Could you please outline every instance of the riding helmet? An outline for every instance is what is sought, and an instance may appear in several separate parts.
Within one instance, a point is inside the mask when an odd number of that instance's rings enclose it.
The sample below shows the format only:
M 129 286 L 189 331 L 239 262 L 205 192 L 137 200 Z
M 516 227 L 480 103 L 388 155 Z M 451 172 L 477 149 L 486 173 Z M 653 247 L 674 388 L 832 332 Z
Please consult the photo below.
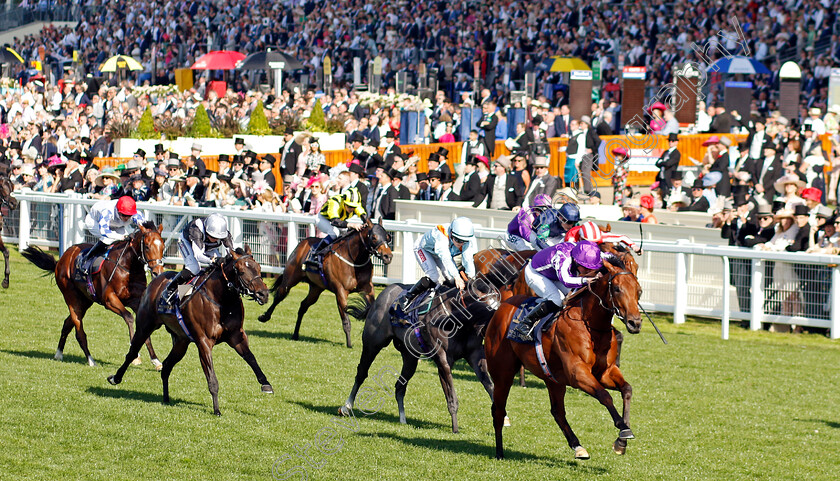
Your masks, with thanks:
M 215 213 L 208 216 L 205 220 L 205 233 L 210 236 L 216 239 L 223 239 L 228 237 L 228 227 L 226 219 L 220 214 Z
M 133 216 L 137 214 L 137 210 L 135 200 L 128 196 L 123 196 L 119 198 L 116 204 L 116 209 L 120 214 L 129 216 Z

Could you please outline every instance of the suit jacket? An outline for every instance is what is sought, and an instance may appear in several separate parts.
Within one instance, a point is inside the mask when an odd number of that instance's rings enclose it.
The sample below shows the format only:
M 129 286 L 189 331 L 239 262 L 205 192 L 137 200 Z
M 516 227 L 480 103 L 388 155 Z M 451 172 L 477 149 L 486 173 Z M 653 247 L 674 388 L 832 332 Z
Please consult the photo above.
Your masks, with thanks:
M 700 196 L 699 198 L 695 199 L 691 205 L 677 208 L 681 213 L 682 211 L 705 212 L 709 210 L 710 206 L 708 200 L 705 196 Z
M 505 185 L 505 201 L 508 209 L 513 209 L 513 207 L 521 205 L 525 195 L 525 186 L 520 177 L 509 174 L 507 174 Z M 492 174 L 487 178 L 485 185 L 485 190 L 487 201 L 487 207 L 489 208 L 493 197 L 496 175 Z
M 552 198 L 555 191 L 557 190 L 558 182 L 557 178 L 547 173 L 546 175 L 532 179 L 527 196 L 528 204 L 532 206 L 536 196 L 540 194 L 545 194 L 550 198 Z
M 473 206 L 476 207 L 481 203 L 485 196 L 485 192 L 477 171 L 466 175 L 461 192 L 459 196 L 460 200 L 473 202 Z
M 569 124 L 572 119 L 570 114 L 568 123 L 561 114 L 555 117 L 555 132 L 557 136 L 565 134 L 569 134 Z
M 360 180 L 359 180 L 349 186 L 354 187 L 359 191 L 360 195 L 363 205 L 367 205 L 367 202 L 369 194 L 369 189 L 366 183 Z
M 399 188 L 396 188 L 392 185 L 388 187 L 380 205 L 380 211 L 382 214 L 382 218 L 386 220 L 395 220 L 396 207 L 395 200 L 399 199 L 402 200 L 410 200 L 410 193 L 406 185 L 400 184 Z
M 729 153 L 725 153 L 716 159 L 710 168 L 710 172 L 716 171 L 722 173 L 722 179 L 715 185 L 715 190 L 718 195 L 729 196 L 731 192 L 731 185 L 729 171 Z
M 431 188 L 431 186 L 427 186 L 425 189 L 421 189 L 416 196 L 416 200 L 427 201 L 436 201 L 440 200 L 444 192 L 442 186 L 440 186 L 436 189 Z
M 731 133 L 731 129 L 734 123 L 734 118 L 727 112 L 722 113 L 713 117 L 708 133 L 723 133 L 727 134 Z
M 282 154 L 280 169 L 282 175 L 291 175 L 295 173 L 298 159 L 302 151 L 302 148 L 296 141 L 292 140 L 291 145 L 287 151 L 285 145 L 281 152 Z
M 386 163 L 392 163 L 394 155 L 398 155 L 402 153 L 400 147 L 395 143 L 385 149 L 382 155 L 383 158 Z
M 274 173 L 270 170 L 268 171 L 263 173 L 264 177 L 263 177 L 265 182 L 271 187 L 271 189 L 276 191 L 276 179 Z
M 764 188 L 764 192 L 770 194 L 770 200 L 775 194 L 775 189 L 774 184 L 784 173 L 781 154 L 776 156 L 766 170 L 762 184 Z M 764 163 L 764 157 L 757 160 L 749 159 L 746 161 L 742 170 L 750 173 L 752 180 L 757 185 L 761 176 Z
M 661 182 L 660 185 L 668 186 L 668 190 L 670 190 L 672 176 L 677 170 L 680 161 L 681 155 L 678 149 L 667 150 L 661 155 L 660 159 L 656 162 L 656 166 L 660 168 L 660 172 L 657 176 L 657 180 Z
M 487 151 L 490 155 L 491 158 L 494 154 L 496 134 L 495 131 L 498 123 L 498 119 L 494 113 L 483 116 L 481 121 L 478 127 L 484 131 L 484 141 Z
M 811 232 L 810 223 L 804 228 L 800 228 L 798 231 L 792 244 L 786 247 L 786 251 L 793 252 L 803 252 L 809 248 L 811 244 Z
M 445 190 L 442 192 L 439 200 L 442 201 L 459 201 L 461 200 L 460 196 L 456 193 L 450 188 L 450 189 Z
M 601 121 L 595 128 L 596 133 L 600 136 L 609 136 L 614 135 L 613 129 L 608 123 Z

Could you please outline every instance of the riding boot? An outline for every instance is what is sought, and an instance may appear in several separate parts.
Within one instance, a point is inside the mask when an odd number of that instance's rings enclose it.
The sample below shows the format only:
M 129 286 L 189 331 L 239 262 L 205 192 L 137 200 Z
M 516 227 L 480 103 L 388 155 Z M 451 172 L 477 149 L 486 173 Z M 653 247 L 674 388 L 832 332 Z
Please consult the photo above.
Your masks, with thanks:
M 84 275 L 86 276 L 89 274 L 86 266 L 88 262 L 104 252 L 107 248 L 109 244 L 105 244 L 102 240 L 98 240 L 87 252 L 82 255 L 80 255 L 81 259 L 79 264 Z
M 165 291 L 162 295 L 166 302 L 171 304 L 174 299 L 174 296 L 177 291 L 178 286 L 182 285 L 189 281 L 192 277 L 192 274 L 189 270 L 185 269 L 180 271 L 177 276 L 173 278 L 171 282 L 167 287 Z
M 427 276 L 423 276 L 418 282 L 413 285 L 400 301 L 399 306 L 403 312 L 407 312 L 409 306 L 419 295 L 435 285 L 435 283 Z
M 532 341 L 533 339 L 532 332 L 536 323 L 544 317 L 554 312 L 556 307 L 554 303 L 544 299 L 540 304 L 529 313 L 519 324 L 516 329 L 516 331 L 522 339 Z
M 321 267 L 318 265 L 322 255 L 322 251 L 334 241 L 334 237 L 329 235 L 320 240 L 319 243 L 312 247 L 310 251 L 310 254 L 305 262 L 306 263 L 311 265 L 314 267 Z

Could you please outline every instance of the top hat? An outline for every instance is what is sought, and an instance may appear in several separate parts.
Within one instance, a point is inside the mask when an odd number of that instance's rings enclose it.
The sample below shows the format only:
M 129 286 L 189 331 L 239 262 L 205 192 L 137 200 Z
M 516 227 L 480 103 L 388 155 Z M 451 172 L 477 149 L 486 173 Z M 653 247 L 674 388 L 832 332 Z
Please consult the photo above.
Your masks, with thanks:
M 228 154 L 219 154 L 218 158 L 218 162 L 230 162 L 230 158 Z
M 165 150 L 162 144 L 156 144 L 154 148 L 154 152 L 157 156 L 157 154 L 161 154 L 165 152 Z
M 351 163 L 349 167 L 349 171 L 356 174 L 360 176 L 364 176 L 365 175 L 365 171 L 363 167 L 360 164 L 356 163 Z
M 802 204 L 797 204 L 794 208 L 793 215 L 796 216 L 808 216 L 810 215 L 810 211 L 807 206 L 806 206 Z
M 143 157 L 141 158 L 145 158 L 146 157 L 146 153 L 143 149 L 139 149 L 132 155 Z
M 428 160 L 429 162 L 434 161 L 439 163 L 441 162 L 440 155 L 440 154 L 436 152 L 431 152 L 433 153 L 429 154 Z
M 679 141 L 679 137 L 677 133 L 670 133 L 668 137 L 668 141 L 671 142 L 677 142 Z
M 273 155 L 269 154 L 267 154 L 263 156 L 262 160 L 263 162 L 267 162 L 273 166 L 275 165 L 276 160 Z
M 442 157 L 447 157 L 449 153 L 448 149 L 447 149 L 443 147 L 439 147 L 437 153 Z
M 237 145 L 244 145 L 245 143 L 244 139 L 240 137 L 236 137 L 234 140 L 234 144 Z

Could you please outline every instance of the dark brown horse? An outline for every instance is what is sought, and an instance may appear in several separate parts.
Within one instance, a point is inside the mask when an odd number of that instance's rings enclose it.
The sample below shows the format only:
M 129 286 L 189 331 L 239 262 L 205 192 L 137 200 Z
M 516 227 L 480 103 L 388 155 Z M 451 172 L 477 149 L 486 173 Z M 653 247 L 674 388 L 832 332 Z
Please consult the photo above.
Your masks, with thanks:
M 244 316 L 244 306 L 241 299 L 243 295 L 253 298 L 261 305 L 267 301 L 269 294 L 268 289 L 261 279 L 261 268 L 251 255 L 250 247 L 230 253 L 222 262 L 213 264 L 197 277 L 194 284 L 197 291 L 187 296 L 181 303 L 182 327 L 175 314 L 159 314 L 157 308 L 161 293 L 176 272 L 167 272 L 153 280 L 141 299 L 137 319 L 137 334 L 133 340 L 124 362 L 114 375 L 107 377 L 109 383 L 115 385 L 120 383 L 129 365 L 137 356 L 142 344 L 158 328 L 165 326 L 173 341 L 173 347 L 163 364 L 161 375 L 163 386 L 163 403 L 170 403 L 168 377 L 173 368 L 184 356 L 191 342 L 195 342 L 199 352 L 199 359 L 206 377 L 213 402 L 214 414 L 221 415 L 218 399 L 218 383 L 213 366 L 212 347 L 221 342 L 226 342 L 249 364 L 261 385 L 262 393 L 273 393 L 273 389 L 263 373 L 249 347 L 248 338 L 243 328 Z
M 495 384 L 492 411 L 496 442 L 496 458 L 504 458 L 502 431 L 507 400 L 514 377 L 522 365 L 544 381 L 548 389 L 551 403 L 551 412 L 565 436 L 577 459 L 589 459 L 589 454 L 582 446 L 566 420 L 564 398 L 567 385 L 581 390 L 594 397 L 607 408 L 619 433 L 613 446 L 616 453 L 623 454 L 626 448 L 626 441 L 634 437 L 629 425 L 629 408 L 632 390 L 616 364 L 618 345 L 611 322 L 614 315 L 622 320 L 630 333 L 638 333 L 642 325 L 638 304 L 642 290 L 636 277 L 619 258 L 613 257 L 605 262 L 600 278 L 589 285 L 569 295 L 565 308 L 548 331 L 542 334 L 542 344 L 549 374 L 543 371 L 533 345 L 517 343 L 505 338 L 515 310 L 526 298 L 519 296 L 512 297 L 503 303 L 488 326 L 485 343 L 488 370 Z M 623 416 L 619 415 L 606 388 L 621 391 L 623 402 Z
M 4 175 L 0 175 L 0 232 L 2 232 L 4 221 L 2 210 L 4 206 L 8 206 L 9 211 L 17 208 L 17 200 L 11 194 L 13 190 L 13 186 L 9 178 Z M 10 269 L 10 254 L 8 249 L 0 236 L 0 250 L 3 254 L 5 267 L 3 280 L 1 285 L 4 289 L 9 287 Z
M 37 266 L 54 274 L 56 283 L 63 295 L 70 314 L 64 321 L 55 359 L 62 361 L 66 338 L 74 327 L 77 339 L 91 367 L 96 364 L 90 354 L 82 321 L 86 312 L 94 302 L 121 316 L 127 325 L 130 339 L 134 338 L 134 316 L 126 308 L 131 308 L 136 314 L 140 299 L 147 285 L 145 267 L 149 268 L 155 276 L 163 272 L 163 259 L 164 243 L 161 237 L 162 225 L 156 228 L 152 222 L 145 222 L 136 232 L 126 239 L 113 244 L 109 250 L 99 272 L 93 275 L 93 296 L 86 284 L 75 280 L 74 272 L 77 257 L 89 244 L 73 245 L 65 251 L 57 262 L 53 256 L 33 246 L 23 250 L 23 256 Z M 156 369 L 160 370 L 161 364 L 154 351 L 150 339 L 146 343 L 151 360 Z M 140 364 L 139 356 L 134 362 Z
M 368 305 L 373 304 L 374 296 L 372 255 L 381 258 L 385 264 L 391 263 L 392 255 L 389 245 L 390 237 L 380 223 L 374 225 L 370 220 L 366 220 L 359 231 L 353 230 L 332 243 L 323 258 L 323 277 L 318 273 L 305 271 L 303 265 L 313 246 L 320 242 L 320 238 L 312 237 L 302 240 L 289 256 L 282 276 L 275 281 L 273 286 L 274 298 L 268 310 L 258 318 L 260 322 L 267 322 L 271 317 L 274 309 L 288 294 L 293 287 L 302 281 L 309 283 L 309 293 L 301 303 L 292 339 L 297 340 L 303 316 L 316 301 L 325 289 L 334 293 L 346 338 L 346 347 L 352 347 L 350 322 L 346 312 L 348 295 L 354 292 L 362 292 Z

